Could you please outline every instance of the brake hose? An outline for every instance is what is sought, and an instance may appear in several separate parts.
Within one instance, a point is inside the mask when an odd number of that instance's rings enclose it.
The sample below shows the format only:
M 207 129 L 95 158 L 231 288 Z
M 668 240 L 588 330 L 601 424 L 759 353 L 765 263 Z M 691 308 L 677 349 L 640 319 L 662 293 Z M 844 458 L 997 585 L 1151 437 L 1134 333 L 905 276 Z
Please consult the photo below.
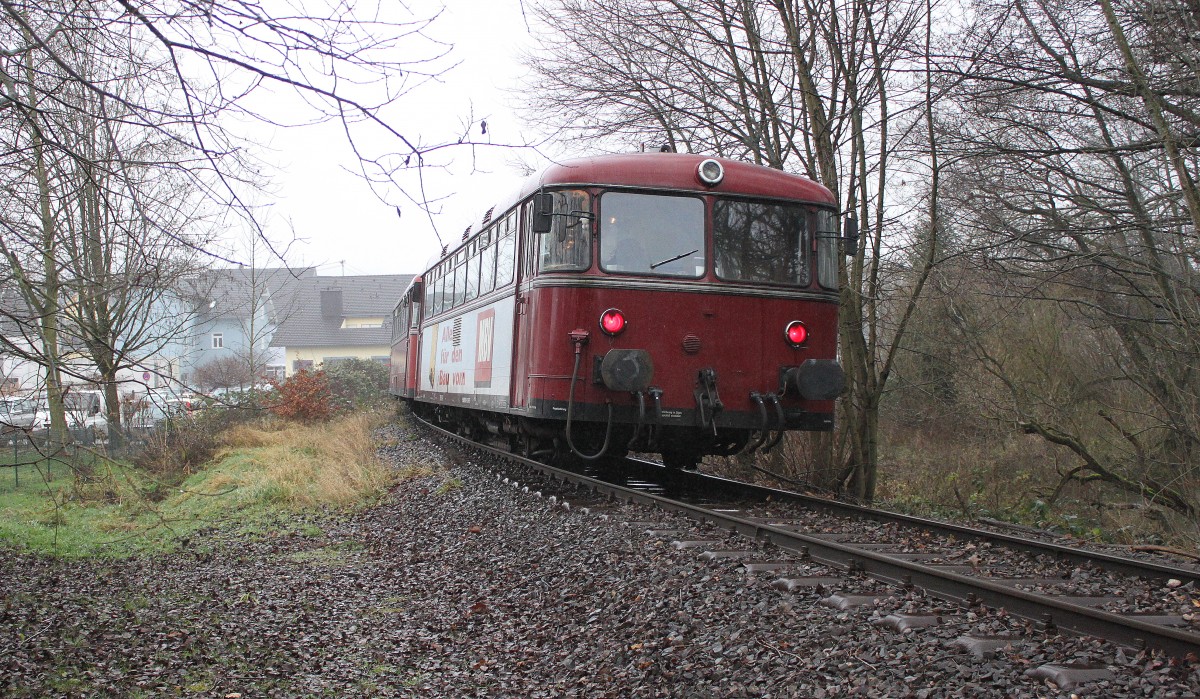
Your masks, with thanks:
M 607 451 L 610 442 L 613 410 L 611 401 L 607 401 L 607 423 L 604 441 L 599 451 L 591 455 L 584 454 L 577 449 L 573 443 L 571 436 L 571 428 L 573 416 L 574 393 L 581 359 L 582 346 L 586 341 L 586 337 L 582 338 L 573 337 L 574 349 L 574 365 L 570 381 L 565 437 L 569 448 L 579 458 L 590 461 L 596 460 L 604 456 Z

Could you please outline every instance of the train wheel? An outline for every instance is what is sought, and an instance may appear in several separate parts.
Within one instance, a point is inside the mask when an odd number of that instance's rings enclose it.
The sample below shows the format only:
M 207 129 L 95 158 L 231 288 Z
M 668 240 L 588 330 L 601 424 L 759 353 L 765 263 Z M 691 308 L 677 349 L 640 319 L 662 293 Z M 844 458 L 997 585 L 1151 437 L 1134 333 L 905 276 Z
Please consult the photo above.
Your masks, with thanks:
M 714 443 L 710 452 L 719 456 L 731 456 L 743 450 L 749 442 L 750 430 L 737 430 L 730 432 L 721 434 Z
M 662 457 L 664 465 L 669 469 L 695 470 L 700 460 L 700 455 L 692 451 L 678 450 L 671 450 L 662 452 Z

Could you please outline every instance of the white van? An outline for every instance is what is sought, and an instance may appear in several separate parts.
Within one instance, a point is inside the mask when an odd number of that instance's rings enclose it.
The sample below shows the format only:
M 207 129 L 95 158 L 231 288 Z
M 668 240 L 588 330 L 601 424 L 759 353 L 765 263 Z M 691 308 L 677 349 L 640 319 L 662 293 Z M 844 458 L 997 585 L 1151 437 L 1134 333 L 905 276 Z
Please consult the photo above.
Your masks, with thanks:
M 107 422 L 104 412 L 104 403 L 102 393 L 97 390 L 85 389 L 81 390 L 68 386 L 64 393 L 64 410 L 69 429 L 93 428 L 98 431 L 107 430 Z

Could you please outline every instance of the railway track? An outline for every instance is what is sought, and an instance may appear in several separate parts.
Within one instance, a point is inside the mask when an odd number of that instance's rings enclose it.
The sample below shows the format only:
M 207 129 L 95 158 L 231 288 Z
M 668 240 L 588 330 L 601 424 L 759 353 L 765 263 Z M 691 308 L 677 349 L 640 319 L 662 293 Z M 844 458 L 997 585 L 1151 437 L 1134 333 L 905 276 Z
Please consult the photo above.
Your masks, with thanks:
M 1039 633 L 1065 632 L 1100 638 L 1129 648 L 1154 650 L 1176 658 L 1200 659 L 1200 569 L 1141 560 L 1056 543 L 871 509 L 689 472 L 669 471 L 657 465 L 633 459 L 603 472 L 580 473 L 525 459 L 500 449 L 470 441 L 429 424 L 429 428 L 469 446 L 501 456 L 525 470 L 525 487 L 564 490 L 599 513 L 613 500 L 642 503 L 739 533 L 748 540 L 745 548 L 734 550 L 715 541 L 693 540 L 651 522 L 625 522 L 682 548 L 694 549 L 707 560 L 741 566 L 746 573 L 769 576 L 780 590 L 838 590 L 822 597 L 822 603 L 839 610 L 876 605 L 883 595 L 881 585 L 900 590 L 919 588 L 932 598 L 969 610 L 988 606 L 1027 619 Z M 909 609 L 884 616 L 883 622 L 903 632 L 941 623 L 941 613 L 933 609 Z M 957 642 L 963 650 L 985 657 L 1006 646 L 1025 642 L 1017 636 L 962 636 Z M 1045 671 L 1059 686 L 1103 676 L 1104 668 L 1060 666 Z

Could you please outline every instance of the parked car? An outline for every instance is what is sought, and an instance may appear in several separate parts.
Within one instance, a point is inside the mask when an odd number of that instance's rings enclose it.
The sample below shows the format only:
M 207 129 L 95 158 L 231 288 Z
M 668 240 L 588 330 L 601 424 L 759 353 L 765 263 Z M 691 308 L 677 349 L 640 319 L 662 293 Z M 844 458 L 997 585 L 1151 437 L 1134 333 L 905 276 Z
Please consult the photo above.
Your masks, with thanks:
M 104 439 L 107 429 L 107 420 L 104 414 L 102 396 L 99 391 L 68 386 L 64 391 L 63 404 L 67 427 L 75 434 L 75 438 L 87 441 L 94 439 Z M 7 398 L 0 401 L 0 426 L 5 434 L 14 434 L 19 431 L 35 437 L 43 437 L 50 430 L 51 422 L 48 399 L 45 391 L 20 397 Z
M 203 409 L 204 405 L 203 400 L 197 397 L 189 398 L 178 398 L 167 400 L 164 408 L 164 412 L 167 417 L 192 417 L 200 413 Z
M 156 430 L 167 420 L 196 416 L 203 408 L 203 399 L 197 396 L 168 393 L 151 392 L 139 396 L 134 400 L 126 417 L 126 424 L 129 428 L 143 430 Z
M 49 414 L 46 402 L 45 394 L 33 394 L 24 396 L 6 398 L 3 402 L 3 414 L 2 419 L 6 427 L 27 431 L 43 428 L 49 423 Z
M 7 434 L 18 431 L 23 431 L 27 432 L 48 421 L 48 414 L 43 403 L 39 403 L 36 396 L 17 396 L 0 399 L 0 432 Z

